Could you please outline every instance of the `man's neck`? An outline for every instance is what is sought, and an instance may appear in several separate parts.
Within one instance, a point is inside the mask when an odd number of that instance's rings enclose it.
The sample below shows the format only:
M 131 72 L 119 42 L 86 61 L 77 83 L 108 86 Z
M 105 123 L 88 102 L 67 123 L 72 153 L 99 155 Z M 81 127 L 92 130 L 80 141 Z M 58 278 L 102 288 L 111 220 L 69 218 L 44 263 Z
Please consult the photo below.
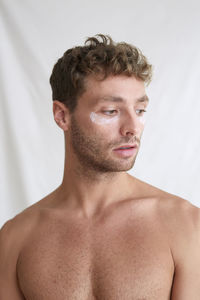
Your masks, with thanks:
M 96 214 L 101 211 L 107 206 L 113 203 L 121 200 L 127 196 L 129 191 L 130 183 L 130 176 L 125 172 L 120 172 L 104 173 L 100 174 L 88 171 L 83 173 L 74 168 L 73 169 L 65 168 L 65 170 L 62 184 L 59 188 L 59 196 L 66 205 L 80 212 L 84 217 L 88 218 L 91 216 Z

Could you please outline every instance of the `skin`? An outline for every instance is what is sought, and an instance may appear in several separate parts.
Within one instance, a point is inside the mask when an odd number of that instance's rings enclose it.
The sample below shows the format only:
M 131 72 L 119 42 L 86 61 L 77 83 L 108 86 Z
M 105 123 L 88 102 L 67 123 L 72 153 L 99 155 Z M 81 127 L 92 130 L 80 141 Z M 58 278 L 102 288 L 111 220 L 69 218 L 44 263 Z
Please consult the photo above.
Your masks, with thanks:
M 78 100 L 77 108 L 72 115 L 60 101 L 54 101 L 53 110 L 55 121 L 65 134 L 66 152 L 63 181 L 56 190 L 6 223 L 0 231 L 0 299 L 8 300 L 79 299 L 94 299 L 175 300 L 197 300 L 200 296 L 200 216 L 199 209 L 186 200 L 163 191 L 127 174 L 126 171 L 133 167 L 138 153 L 144 126 L 144 114 L 142 110 L 147 108 L 148 101 L 137 101 L 146 98 L 144 83 L 134 77 L 110 76 L 101 82 L 92 77 L 87 77 L 86 90 Z M 132 144 L 136 141 L 138 148 L 131 157 L 123 157 L 113 150 L 125 144 Z

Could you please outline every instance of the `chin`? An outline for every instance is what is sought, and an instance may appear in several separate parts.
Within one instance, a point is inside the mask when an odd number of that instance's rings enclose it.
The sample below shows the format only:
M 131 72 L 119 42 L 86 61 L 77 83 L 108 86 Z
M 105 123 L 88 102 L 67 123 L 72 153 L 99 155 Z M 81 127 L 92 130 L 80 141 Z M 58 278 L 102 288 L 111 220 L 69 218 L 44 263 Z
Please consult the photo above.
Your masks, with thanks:
M 119 170 L 120 172 L 127 171 L 131 170 L 133 168 L 134 164 L 132 164 L 132 165 L 124 167 L 119 168 Z
M 135 158 L 134 161 L 128 162 L 118 163 L 120 162 L 116 163 L 115 161 L 115 165 L 113 162 L 112 167 L 110 164 L 110 169 L 108 166 L 108 170 L 111 172 L 119 172 L 128 171 L 133 168 L 133 167 L 135 163 Z

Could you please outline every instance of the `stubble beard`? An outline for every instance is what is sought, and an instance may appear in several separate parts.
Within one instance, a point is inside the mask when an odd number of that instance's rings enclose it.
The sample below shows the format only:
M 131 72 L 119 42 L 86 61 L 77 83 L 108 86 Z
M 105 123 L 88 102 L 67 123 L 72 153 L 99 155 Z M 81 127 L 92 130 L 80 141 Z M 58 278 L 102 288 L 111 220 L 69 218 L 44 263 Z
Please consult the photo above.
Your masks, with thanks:
M 71 128 L 70 141 L 72 149 L 78 160 L 80 168 L 89 174 L 110 174 L 114 175 L 113 173 L 131 170 L 130 169 L 134 166 L 137 154 L 133 157 L 125 158 L 112 157 L 114 158 L 109 157 L 109 153 L 112 155 L 112 149 L 118 147 L 121 144 L 125 144 L 130 143 L 130 138 L 127 138 L 122 141 L 118 143 L 114 142 L 114 141 L 106 144 L 104 138 L 98 137 L 94 135 L 92 136 L 86 135 L 79 125 L 74 116 L 72 114 L 71 121 Z M 110 153 L 108 149 L 111 149 Z

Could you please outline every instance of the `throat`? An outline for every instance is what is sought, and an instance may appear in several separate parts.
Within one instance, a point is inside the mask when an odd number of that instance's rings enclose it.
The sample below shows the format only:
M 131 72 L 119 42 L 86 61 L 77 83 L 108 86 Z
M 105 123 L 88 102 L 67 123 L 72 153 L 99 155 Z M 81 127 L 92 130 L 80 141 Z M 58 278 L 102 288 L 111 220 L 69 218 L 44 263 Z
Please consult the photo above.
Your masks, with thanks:
M 67 203 L 72 209 L 82 213 L 88 218 L 96 215 L 104 210 L 108 206 L 113 203 L 115 203 L 126 197 L 127 193 L 130 189 L 128 185 L 127 174 L 119 173 L 115 177 L 101 178 L 82 177 L 78 177 L 74 174 L 70 176 L 64 176 L 63 182 L 60 187 L 59 196 L 62 200 L 63 203 Z

